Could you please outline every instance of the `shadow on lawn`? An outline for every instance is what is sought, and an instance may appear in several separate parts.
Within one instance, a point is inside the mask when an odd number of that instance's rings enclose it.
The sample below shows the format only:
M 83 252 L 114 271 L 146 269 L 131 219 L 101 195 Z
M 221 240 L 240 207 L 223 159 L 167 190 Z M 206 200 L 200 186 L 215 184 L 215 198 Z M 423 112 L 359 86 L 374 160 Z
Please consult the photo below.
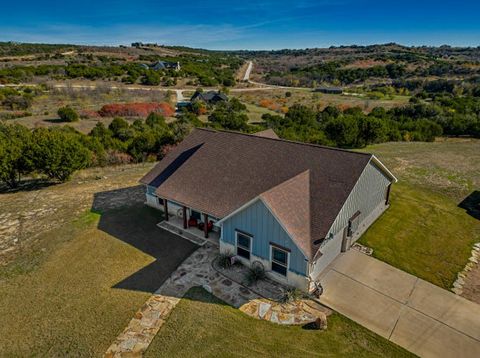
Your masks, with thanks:
M 143 204 L 144 193 L 142 185 L 128 188 L 95 193 L 92 210 L 101 214 L 98 226 L 99 229 L 153 257 L 154 261 L 112 287 L 124 289 L 148 292 L 155 292 L 170 275 L 198 246 L 187 240 L 182 239 L 177 236 L 157 227 L 157 223 L 161 222 L 163 214 L 159 211 Z
M 474 191 L 465 198 L 462 201 L 458 206 L 459 207 L 466 210 L 467 214 L 479 220 L 480 220 L 480 191 L 476 190 L 477 191 Z

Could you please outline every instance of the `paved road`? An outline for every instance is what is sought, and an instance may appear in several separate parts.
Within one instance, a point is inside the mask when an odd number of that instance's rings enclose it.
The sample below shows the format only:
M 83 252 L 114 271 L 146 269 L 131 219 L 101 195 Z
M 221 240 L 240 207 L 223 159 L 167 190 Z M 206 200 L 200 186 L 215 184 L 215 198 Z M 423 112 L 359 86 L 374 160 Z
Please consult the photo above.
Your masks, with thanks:
M 480 306 L 474 303 L 355 250 L 351 250 L 336 259 L 325 271 L 320 278 L 324 291 L 321 302 L 378 334 L 422 357 L 453 357 L 457 358 L 480 357 Z
M 249 81 L 251 72 L 253 67 L 253 62 L 251 61 L 249 61 L 248 65 L 243 78 L 244 81 Z

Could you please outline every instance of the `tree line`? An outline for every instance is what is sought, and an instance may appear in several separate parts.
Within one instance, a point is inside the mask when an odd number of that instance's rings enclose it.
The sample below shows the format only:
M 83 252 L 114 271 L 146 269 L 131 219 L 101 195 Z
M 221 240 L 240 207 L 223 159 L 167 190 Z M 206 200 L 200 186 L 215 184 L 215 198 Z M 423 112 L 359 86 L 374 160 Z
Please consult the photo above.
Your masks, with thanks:
M 462 97 L 438 96 L 426 102 L 414 97 L 408 105 L 387 110 L 382 107 L 376 107 L 368 114 L 363 112 L 359 107 L 349 108 L 343 111 L 333 106 L 328 106 L 322 110 L 317 111 L 305 106 L 297 104 L 289 108 L 285 116 L 266 114 L 262 116 L 267 125 L 272 128 L 283 138 L 300 141 L 347 148 L 360 148 L 370 144 L 391 141 L 432 141 L 437 137 L 442 135 L 466 135 L 480 138 L 480 98 L 474 97 Z
M 167 124 L 164 117 L 157 113 L 151 113 L 145 120 L 137 119 L 131 124 L 121 117 L 114 118 L 108 127 L 99 121 L 88 135 L 80 133 L 71 127 L 36 128 L 31 130 L 19 124 L 7 124 L 0 121 L 0 181 L 10 188 L 18 187 L 25 176 L 42 176 L 51 180 L 63 182 L 69 180 L 75 171 L 92 166 L 101 166 L 160 159 L 170 146 L 181 140 L 191 129 L 191 124 L 181 118 L 172 124 Z

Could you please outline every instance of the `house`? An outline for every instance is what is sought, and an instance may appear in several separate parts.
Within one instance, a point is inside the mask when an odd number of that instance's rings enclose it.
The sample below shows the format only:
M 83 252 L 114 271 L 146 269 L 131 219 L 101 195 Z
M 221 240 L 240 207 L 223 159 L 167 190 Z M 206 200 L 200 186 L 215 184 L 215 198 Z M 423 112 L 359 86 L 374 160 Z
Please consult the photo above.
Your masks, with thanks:
M 161 61 L 157 61 L 157 62 L 151 65 L 150 67 L 154 70 L 158 71 L 159 70 L 168 69 L 172 69 L 176 71 L 179 71 L 181 67 L 180 66 L 180 62 L 175 62 Z
M 397 179 L 374 155 L 279 139 L 269 131 L 257 135 L 204 129 L 195 130 L 139 181 L 146 187 L 146 203 L 165 212 L 165 223 L 170 223 L 180 230 L 193 230 L 206 237 L 218 239 L 220 251 L 232 253 L 247 266 L 257 261 L 262 263 L 270 277 L 280 282 L 308 291 L 313 290 L 318 276 L 337 255 L 347 250 L 362 234 L 388 207 L 391 184 Z M 203 231 L 188 226 L 199 224 Z
M 315 89 L 314 88 L 314 92 L 318 92 L 328 94 L 341 94 L 343 93 L 343 89 L 339 87 L 320 87 Z
M 176 71 L 178 71 L 181 69 L 180 62 L 156 61 L 158 62 L 156 62 L 152 64 L 145 64 L 143 63 L 139 65 L 141 67 L 145 69 L 151 69 L 157 71 L 167 69 L 172 69 Z
M 228 97 L 224 94 L 220 92 L 215 91 L 211 91 L 203 92 L 196 91 L 193 95 L 190 100 L 192 103 L 196 101 L 202 101 L 206 103 L 207 104 L 215 104 L 219 102 L 224 102 L 228 101 Z

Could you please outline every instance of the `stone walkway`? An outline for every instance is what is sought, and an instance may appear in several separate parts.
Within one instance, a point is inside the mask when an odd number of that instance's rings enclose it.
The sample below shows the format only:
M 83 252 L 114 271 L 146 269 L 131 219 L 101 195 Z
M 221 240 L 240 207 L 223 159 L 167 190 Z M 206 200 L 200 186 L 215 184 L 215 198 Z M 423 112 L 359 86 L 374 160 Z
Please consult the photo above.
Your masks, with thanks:
M 126 328 L 117 338 L 107 351 L 104 357 L 135 357 L 143 354 L 175 306 L 190 288 L 196 286 L 201 286 L 214 295 L 252 317 L 269 321 L 280 324 L 305 324 L 315 321 L 318 317 L 326 326 L 326 317 L 332 312 L 323 306 L 311 300 L 299 300 L 292 303 L 283 304 L 264 298 L 258 293 L 229 279 L 215 269 L 212 264 L 218 253 L 218 247 L 207 242 L 182 263 L 170 277 L 139 310 Z

